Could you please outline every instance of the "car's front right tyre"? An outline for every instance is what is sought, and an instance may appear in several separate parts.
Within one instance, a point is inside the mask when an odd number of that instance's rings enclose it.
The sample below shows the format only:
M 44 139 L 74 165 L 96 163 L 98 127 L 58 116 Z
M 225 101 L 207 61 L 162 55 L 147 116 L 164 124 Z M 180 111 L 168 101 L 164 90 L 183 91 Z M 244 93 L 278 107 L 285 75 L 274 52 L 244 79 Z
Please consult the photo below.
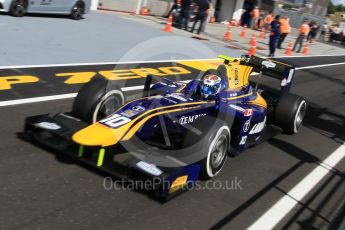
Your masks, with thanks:
M 226 161 L 229 148 L 230 137 L 230 133 L 228 127 L 226 126 L 221 126 L 217 132 L 209 145 L 207 156 L 207 157 L 202 160 L 201 163 L 201 167 L 200 178 L 205 179 L 210 179 L 216 176 L 222 169 Z
M 198 162 L 201 165 L 199 178 L 205 180 L 210 179 L 214 177 L 219 174 L 223 167 L 227 159 L 227 155 L 229 154 L 230 144 L 230 131 L 228 126 L 222 119 L 208 117 L 204 117 L 199 119 L 192 124 L 189 124 L 192 126 L 185 136 L 183 146 L 185 151 L 190 154 L 197 154 Z

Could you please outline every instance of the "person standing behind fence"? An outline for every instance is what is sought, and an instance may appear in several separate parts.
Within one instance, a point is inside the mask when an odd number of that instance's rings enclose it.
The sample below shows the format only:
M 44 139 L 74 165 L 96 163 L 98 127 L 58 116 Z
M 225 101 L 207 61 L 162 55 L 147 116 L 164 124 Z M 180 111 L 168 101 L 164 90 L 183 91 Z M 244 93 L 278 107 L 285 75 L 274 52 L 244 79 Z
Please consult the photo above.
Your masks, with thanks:
M 196 24 L 200 21 L 200 23 L 199 27 L 197 31 L 197 34 L 200 34 L 203 28 L 205 22 L 208 16 L 209 11 L 210 7 L 210 5 L 209 0 L 198 0 L 196 3 L 198 10 L 196 17 L 191 30 L 190 32 L 194 32 Z
M 272 22 L 271 21 L 270 28 L 270 33 L 269 44 L 269 48 L 270 54 L 269 52 L 269 57 L 274 57 L 276 48 L 277 47 L 277 43 L 279 39 L 280 35 L 280 25 L 281 27 L 279 20 L 280 20 L 280 16 L 278 14 Z
M 291 31 L 290 23 L 289 22 L 289 18 L 285 16 L 280 19 L 281 28 L 280 26 L 280 35 L 277 47 L 279 48 L 277 49 L 282 49 L 282 47 L 281 46 L 284 41 L 286 37 Z
M 191 0 L 181 0 L 181 10 L 179 18 L 179 23 L 178 28 L 181 29 L 188 30 L 188 25 L 189 21 L 190 13 Z
M 296 40 L 293 49 L 294 52 L 297 49 L 296 53 L 297 52 L 298 54 L 301 50 L 303 45 L 303 42 L 306 36 L 309 32 L 310 28 L 308 24 L 306 19 L 305 18 L 299 30 L 299 35 Z M 297 48 L 297 46 L 299 46 L 298 49 Z

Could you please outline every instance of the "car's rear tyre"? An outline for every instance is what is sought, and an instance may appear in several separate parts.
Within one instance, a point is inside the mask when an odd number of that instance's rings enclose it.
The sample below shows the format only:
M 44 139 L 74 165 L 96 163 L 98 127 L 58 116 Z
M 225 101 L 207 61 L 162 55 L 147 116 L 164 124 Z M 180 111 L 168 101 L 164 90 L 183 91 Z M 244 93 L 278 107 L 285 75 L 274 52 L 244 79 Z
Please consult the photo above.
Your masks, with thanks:
M 72 7 L 71 16 L 70 14 L 71 19 L 75 20 L 79 20 L 82 19 L 84 12 L 85 7 L 83 2 L 77 2 L 73 8 Z
M 93 123 L 98 121 L 108 116 L 113 113 L 125 103 L 125 97 L 122 91 L 118 86 L 110 85 L 108 84 L 109 82 L 103 78 L 94 78 L 89 82 L 84 85 L 79 91 L 74 101 L 72 111 L 73 115 L 78 118 L 85 122 L 89 123 Z
M 206 118 L 200 120 L 193 125 L 196 129 L 201 131 L 203 133 L 199 136 L 192 132 L 188 132 L 185 138 L 184 142 L 184 146 L 188 151 L 199 152 L 201 160 L 199 162 L 201 167 L 200 174 L 200 179 L 206 180 L 215 177 L 222 169 L 226 161 L 230 146 L 230 131 L 228 127 L 224 121 L 217 119 L 210 119 L 206 117 Z
M 22 0 L 14 0 L 11 5 L 10 10 L 10 14 L 15 17 L 23 17 L 25 15 L 26 11 L 27 5 L 26 1 Z
M 283 129 L 284 133 L 291 134 L 298 133 L 302 125 L 304 117 L 305 117 L 307 108 L 307 104 L 305 100 L 301 97 L 296 95 L 291 94 L 287 94 L 282 96 L 277 105 L 275 109 L 275 116 L 274 123 L 278 126 Z

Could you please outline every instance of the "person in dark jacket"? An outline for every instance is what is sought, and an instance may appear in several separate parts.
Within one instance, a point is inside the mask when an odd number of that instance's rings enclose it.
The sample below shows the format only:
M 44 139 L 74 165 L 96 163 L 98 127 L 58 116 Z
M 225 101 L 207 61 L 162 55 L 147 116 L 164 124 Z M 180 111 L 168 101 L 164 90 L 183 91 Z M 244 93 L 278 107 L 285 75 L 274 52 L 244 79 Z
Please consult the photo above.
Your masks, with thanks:
M 252 20 L 250 12 L 248 9 L 244 9 L 244 10 L 241 16 L 241 25 L 242 27 L 247 26 L 249 29 L 251 26 L 251 20 Z
M 175 0 L 174 3 L 169 12 L 168 15 L 164 16 L 167 18 L 171 15 L 174 10 L 176 10 L 181 1 L 182 0 Z
M 179 23 L 178 27 L 179 29 L 183 29 L 188 30 L 188 25 L 189 21 L 190 13 L 191 0 L 181 0 L 181 10 L 179 18 Z
M 319 30 L 319 26 L 317 22 L 313 21 L 313 22 L 309 24 L 310 30 L 307 36 L 307 42 L 308 40 L 311 44 L 312 43 L 316 36 Z
M 210 3 L 209 0 L 199 0 L 196 2 L 197 8 L 198 6 L 198 11 L 194 22 L 192 28 L 190 32 L 194 32 L 197 22 L 200 22 L 199 29 L 198 27 L 197 34 L 200 34 L 204 25 L 205 22 L 208 16 L 209 11 L 210 7 Z
M 271 22 L 270 26 L 270 30 L 269 47 L 269 57 L 274 57 L 275 53 L 275 52 L 280 35 L 280 27 L 281 25 L 279 21 L 280 20 L 280 16 L 278 14 L 272 22 Z

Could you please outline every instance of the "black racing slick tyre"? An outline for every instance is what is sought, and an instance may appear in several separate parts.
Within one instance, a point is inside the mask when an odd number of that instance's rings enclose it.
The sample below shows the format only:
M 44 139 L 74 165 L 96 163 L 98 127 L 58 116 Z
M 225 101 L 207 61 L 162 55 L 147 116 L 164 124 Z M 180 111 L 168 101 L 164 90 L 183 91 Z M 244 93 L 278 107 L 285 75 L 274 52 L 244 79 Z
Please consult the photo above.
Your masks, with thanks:
M 89 123 L 94 123 L 110 115 L 123 105 L 125 101 L 125 97 L 120 87 L 109 84 L 109 82 L 103 78 L 94 78 L 89 82 L 84 85 L 79 91 L 74 101 L 72 111 L 73 115 L 78 118 L 84 122 Z
M 192 132 L 187 133 L 184 143 L 185 147 L 189 146 L 189 151 L 200 152 L 200 160 L 199 162 L 201 167 L 200 172 L 200 179 L 205 180 L 210 179 L 214 177 L 219 174 L 223 167 L 227 159 L 227 155 L 229 154 L 230 144 L 230 132 L 229 128 L 225 122 L 219 119 L 215 120 L 207 119 L 201 119 L 198 124 L 192 125 L 197 129 L 204 133 L 200 136 L 198 136 Z
M 71 16 L 70 14 L 71 19 L 75 20 L 79 20 L 83 18 L 82 17 L 84 13 L 84 9 L 85 7 L 83 2 L 77 2 L 73 8 L 72 7 Z
M 281 97 L 276 106 L 275 111 L 275 125 L 283 129 L 284 133 L 289 134 L 293 134 L 298 133 L 302 125 L 304 117 L 305 117 L 307 108 L 307 104 L 305 100 L 301 97 L 293 94 L 286 94 Z
M 23 17 L 25 15 L 26 11 L 27 5 L 26 1 L 22 0 L 14 0 L 11 5 L 10 8 L 10 14 L 15 17 Z

